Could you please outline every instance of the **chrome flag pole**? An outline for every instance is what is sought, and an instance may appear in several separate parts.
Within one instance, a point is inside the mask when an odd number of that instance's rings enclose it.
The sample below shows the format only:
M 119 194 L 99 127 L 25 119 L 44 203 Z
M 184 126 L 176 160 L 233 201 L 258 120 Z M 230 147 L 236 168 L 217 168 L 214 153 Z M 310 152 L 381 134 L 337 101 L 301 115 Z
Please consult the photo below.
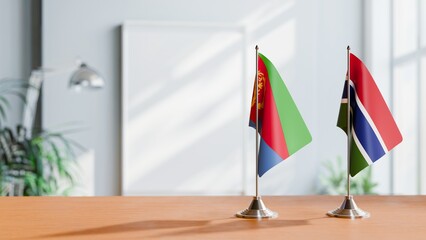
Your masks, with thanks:
M 256 86 L 256 112 L 256 140 L 255 144 L 256 152 L 255 150 L 256 155 L 255 160 L 256 158 L 256 170 L 255 174 L 256 178 L 256 198 L 259 198 L 258 184 L 259 180 L 258 170 L 259 168 L 259 126 L 258 122 L 259 118 L 259 79 L 258 56 L 258 50 L 259 48 L 257 44 L 255 48 L 256 54 L 256 78 L 255 84 Z
M 256 113 L 256 146 L 255 144 L 256 150 L 256 191 L 252 201 L 248 208 L 244 210 L 237 213 L 236 216 L 242 218 L 255 218 L 259 219 L 264 218 L 274 218 L 278 216 L 278 214 L 268 209 L 263 202 L 259 194 L 259 176 L 258 172 L 259 168 L 259 126 L 258 122 L 259 118 L 259 111 L 258 113 L 259 105 L 259 90 L 258 92 L 259 84 L 258 57 L 258 50 L 259 48 L 257 44 L 255 48 L 256 52 L 256 72 L 255 89 L 256 95 L 255 99 L 256 99 L 255 103 Z
M 352 195 L 350 193 L 350 176 L 351 154 L 352 135 L 351 114 L 351 86 L 350 81 L 351 83 L 350 70 L 350 46 L 347 46 L 347 193 L 343 202 L 340 207 L 334 210 L 327 212 L 327 215 L 332 217 L 349 218 L 353 219 L 356 218 L 369 218 L 369 213 L 364 211 L 357 207 Z

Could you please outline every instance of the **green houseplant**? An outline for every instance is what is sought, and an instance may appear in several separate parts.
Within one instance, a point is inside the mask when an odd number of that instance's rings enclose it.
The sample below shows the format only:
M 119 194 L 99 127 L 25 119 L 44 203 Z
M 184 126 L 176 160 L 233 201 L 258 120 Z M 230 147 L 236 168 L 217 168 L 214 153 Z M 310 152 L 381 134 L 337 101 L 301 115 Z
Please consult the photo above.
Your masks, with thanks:
M 81 148 L 80 145 L 65 136 L 65 134 L 73 130 L 65 130 L 53 132 L 44 130 L 35 132 L 29 137 L 26 130 L 23 126 L 18 125 L 15 130 L 4 126 L 4 122 L 7 117 L 7 110 L 10 110 L 9 96 L 14 96 L 20 98 L 25 104 L 25 90 L 31 86 L 22 81 L 12 80 L 2 80 L 0 83 L 0 194 L 4 196 L 30 196 L 53 195 L 67 195 L 75 184 L 75 171 L 73 171 L 76 167 L 74 148 Z
M 320 177 L 321 185 L 319 192 L 321 194 L 345 195 L 347 190 L 347 170 L 345 165 L 341 157 L 337 157 L 337 161 L 328 161 L 324 163 L 325 173 Z M 364 170 L 351 179 L 350 185 L 352 194 L 359 195 L 378 194 L 374 191 L 378 184 L 372 180 L 372 171 L 371 167 Z

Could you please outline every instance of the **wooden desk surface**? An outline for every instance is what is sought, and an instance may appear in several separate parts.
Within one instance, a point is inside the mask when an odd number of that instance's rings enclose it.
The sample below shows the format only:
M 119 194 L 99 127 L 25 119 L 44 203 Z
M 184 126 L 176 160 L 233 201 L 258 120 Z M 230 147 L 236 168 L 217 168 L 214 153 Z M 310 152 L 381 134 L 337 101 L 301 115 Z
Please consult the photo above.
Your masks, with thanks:
M 151 239 L 155 238 L 168 239 L 357 239 L 426 239 L 426 196 L 355 196 L 356 201 L 361 208 L 371 213 L 371 218 L 355 220 L 332 218 L 325 216 L 325 212 L 340 205 L 343 196 L 308 196 L 266 197 L 262 198 L 267 206 L 279 213 L 279 217 L 271 220 L 251 220 L 235 218 L 234 214 L 238 211 L 246 208 L 251 201 L 251 197 L 77 197 L 30 197 L 0 198 L 0 239 Z

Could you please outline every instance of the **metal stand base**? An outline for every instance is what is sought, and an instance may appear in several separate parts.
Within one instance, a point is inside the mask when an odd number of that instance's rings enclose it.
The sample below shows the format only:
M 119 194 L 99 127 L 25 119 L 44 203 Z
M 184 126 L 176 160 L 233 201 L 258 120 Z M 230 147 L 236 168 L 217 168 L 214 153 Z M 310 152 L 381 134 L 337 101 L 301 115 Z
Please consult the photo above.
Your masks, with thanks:
M 264 218 L 275 218 L 279 215 L 277 213 L 272 211 L 267 208 L 261 199 L 261 197 L 254 197 L 249 207 L 246 209 L 237 213 L 236 216 L 242 218 L 255 218 L 259 219 Z
M 362 209 L 358 208 L 354 200 L 352 195 L 348 195 L 350 196 L 345 196 L 345 198 L 340 208 L 338 208 L 332 211 L 327 212 L 327 215 L 331 217 L 348 218 L 354 219 L 357 218 L 367 218 L 371 215 L 369 213 L 362 210 Z

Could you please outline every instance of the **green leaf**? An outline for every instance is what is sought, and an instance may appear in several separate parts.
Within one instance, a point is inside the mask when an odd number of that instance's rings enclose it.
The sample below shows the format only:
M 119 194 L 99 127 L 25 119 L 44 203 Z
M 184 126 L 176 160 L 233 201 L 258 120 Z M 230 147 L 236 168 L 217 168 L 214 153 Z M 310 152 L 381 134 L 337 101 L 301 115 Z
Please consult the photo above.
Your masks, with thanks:
M 2 120 L 6 120 L 7 118 L 6 114 L 2 105 L 0 105 L 0 112 L 1 118 Z
M 342 159 L 338 156 L 337 161 L 327 161 L 323 163 L 325 170 L 325 174 L 320 176 L 321 182 L 321 188 L 320 193 L 336 194 L 346 194 L 347 170 L 343 165 Z M 370 167 L 359 174 L 355 177 L 351 179 L 351 194 L 374 194 L 374 190 L 378 184 L 372 181 L 372 171 Z
M 36 181 L 37 177 L 32 173 L 26 173 L 25 177 L 24 178 L 26 187 L 27 187 L 30 192 L 29 194 L 32 195 L 32 193 L 34 193 L 38 192 L 37 189 L 37 185 Z
M 11 107 L 10 102 L 7 100 L 8 99 L 3 96 L 0 96 L 0 100 L 1 104 L 3 104 L 8 108 L 10 108 Z
M 74 186 L 76 182 L 76 178 L 73 172 L 73 166 L 77 166 L 76 162 L 70 161 L 75 159 L 71 156 L 75 147 L 69 138 L 60 133 L 54 132 L 43 131 L 43 134 L 22 140 L 23 136 L 20 136 L 7 128 L 0 131 L 0 150 L 5 151 L 9 151 L 11 156 L 19 156 L 23 160 L 18 162 L 12 161 L 6 165 L 1 162 L 5 160 L 0 158 L 0 188 L 5 185 L 3 173 L 6 173 L 3 168 L 18 169 L 25 172 L 25 177 L 23 177 L 24 185 L 24 195 L 53 195 L 58 194 L 60 189 Z M 17 142 L 22 147 L 14 148 L 9 148 Z

